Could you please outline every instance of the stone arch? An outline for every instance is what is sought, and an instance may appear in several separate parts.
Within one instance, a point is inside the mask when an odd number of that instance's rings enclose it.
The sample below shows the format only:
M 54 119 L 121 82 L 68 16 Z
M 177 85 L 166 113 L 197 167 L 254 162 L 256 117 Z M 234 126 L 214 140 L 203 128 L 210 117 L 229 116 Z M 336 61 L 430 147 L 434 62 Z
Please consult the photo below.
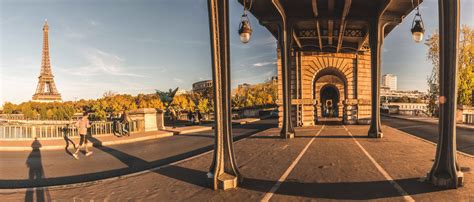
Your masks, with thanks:
M 314 92 L 313 85 L 314 82 L 317 77 L 327 75 L 326 73 L 331 72 L 335 72 L 334 74 L 342 79 L 347 87 L 345 90 L 346 95 L 345 98 L 352 98 L 354 94 L 354 76 L 355 58 L 353 54 L 345 54 L 341 53 L 337 54 L 319 54 L 315 53 L 309 57 L 303 57 L 302 66 L 302 75 L 301 73 L 302 86 L 306 87 L 310 92 Z M 309 99 L 314 99 L 314 94 L 308 95 L 303 95 L 304 98 Z
M 332 75 L 340 79 L 342 83 L 340 89 L 341 98 L 340 99 L 340 106 L 345 106 L 348 100 L 355 99 L 358 94 L 355 92 L 357 88 L 355 78 L 358 73 L 357 69 L 358 61 L 356 54 L 346 53 L 334 53 L 312 52 L 303 52 L 300 61 L 300 74 L 299 72 L 300 83 L 298 84 L 301 88 L 301 99 L 306 100 L 312 100 L 312 104 L 303 104 L 301 110 L 301 114 L 303 125 L 314 125 L 317 121 L 318 117 L 318 113 L 316 110 L 321 103 L 315 98 L 317 97 L 314 82 L 319 79 L 329 75 Z M 339 115 L 345 116 L 345 109 L 339 108 Z
M 346 99 L 348 98 L 348 90 L 347 92 L 348 86 L 348 82 L 345 74 L 338 69 L 339 68 L 332 67 L 328 67 L 322 69 L 315 74 L 312 80 L 313 80 L 313 86 L 312 90 L 313 94 L 313 99 L 316 99 L 318 90 L 314 88 L 316 88 L 316 82 L 320 79 L 325 76 L 331 75 L 337 77 L 343 84 L 343 90 L 342 88 L 341 90 L 339 86 L 335 86 L 338 91 L 342 90 L 343 94 L 340 94 L 341 98 Z

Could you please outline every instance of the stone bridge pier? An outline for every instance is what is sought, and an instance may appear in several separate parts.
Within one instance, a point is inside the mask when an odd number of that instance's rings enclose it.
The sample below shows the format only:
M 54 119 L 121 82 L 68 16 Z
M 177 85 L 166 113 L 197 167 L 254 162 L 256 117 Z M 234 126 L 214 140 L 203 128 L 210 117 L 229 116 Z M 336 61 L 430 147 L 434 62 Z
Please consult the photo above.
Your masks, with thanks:
M 318 120 L 326 118 L 337 118 L 345 124 L 365 124 L 369 123 L 371 112 L 371 71 L 370 52 L 352 53 L 332 53 L 328 52 L 294 51 L 290 66 L 290 78 L 291 82 L 290 93 L 292 100 L 291 105 L 293 110 L 291 111 L 292 121 L 295 126 L 312 126 L 318 123 Z M 282 86 L 282 79 L 281 73 L 282 67 L 280 58 L 278 58 L 278 86 Z M 279 102 L 280 119 L 278 123 L 282 124 L 283 110 L 282 102 Z M 283 99 L 283 93 L 280 87 L 277 95 L 279 100 Z

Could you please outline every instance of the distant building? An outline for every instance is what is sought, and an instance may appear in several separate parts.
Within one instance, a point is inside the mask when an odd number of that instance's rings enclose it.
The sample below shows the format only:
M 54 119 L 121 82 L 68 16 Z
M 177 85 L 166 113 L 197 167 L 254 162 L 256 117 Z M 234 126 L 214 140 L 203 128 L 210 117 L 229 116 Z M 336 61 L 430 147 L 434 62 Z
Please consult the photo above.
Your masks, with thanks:
M 387 87 L 381 87 L 380 92 L 380 96 L 384 101 L 389 102 L 396 100 L 403 97 L 407 97 L 413 99 L 418 99 L 425 100 L 427 96 L 427 94 L 425 93 L 414 90 L 415 91 L 395 91 L 391 90 Z
M 207 94 L 212 93 L 213 85 L 213 84 L 212 80 L 203 80 L 205 81 L 200 81 L 193 84 L 192 87 L 192 91 L 195 93 Z
M 382 76 L 382 85 L 383 87 L 387 87 L 391 90 L 396 91 L 397 89 L 397 76 L 396 76 L 392 74 L 386 74 Z
M 427 114 L 428 104 L 426 103 L 382 103 L 381 109 L 384 110 L 384 109 L 389 111 L 389 113 L 404 115 L 413 115 L 411 116 L 418 115 L 425 115 Z

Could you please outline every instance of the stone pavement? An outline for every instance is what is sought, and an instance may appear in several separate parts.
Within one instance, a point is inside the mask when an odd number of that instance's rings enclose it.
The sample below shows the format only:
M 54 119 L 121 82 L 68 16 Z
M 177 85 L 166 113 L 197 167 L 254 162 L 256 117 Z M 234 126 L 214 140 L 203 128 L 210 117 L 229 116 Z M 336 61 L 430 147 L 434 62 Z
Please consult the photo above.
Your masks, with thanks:
M 35 189 L 0 190 L 0 197 L 5 200 L 21 200 L 34 196 L 49 200 L 79 200 L 83 201 L 98 200 L 124 201 L 129 200 L 160 201 L 208 201 L 240 201 L 244 200 L 257 201 L 268 199 L 272 201 L 307 200 L 396 200 L 443 200 L 447 201 L 474 200 L 474 178 L 469 168 L 474 168 L 474 158 L 459 153 L 458 161 L 465 173 L 465 186 L 456 190 L 444 190 L 433 187 L 422 180 L 433 164 L 436 147 L 432 144 L 383 125 L 384 139 L 371 139 L 366 137 L 367 126 L 319 126 L 310 128 L 299 128 L 295 139 L 287 140 L 278 138 L 278 129 L 270 129 L 247 138 L 235 144 L 237 162 L 245 181 L 236 189 L 225 191 L 214 191 L 208 188 L 206 176 L 211 160 L 212 152 L 205 153 L 196 157 L 138 174 L 125 176 L 117 179 L 97 181 L 91 183 Z

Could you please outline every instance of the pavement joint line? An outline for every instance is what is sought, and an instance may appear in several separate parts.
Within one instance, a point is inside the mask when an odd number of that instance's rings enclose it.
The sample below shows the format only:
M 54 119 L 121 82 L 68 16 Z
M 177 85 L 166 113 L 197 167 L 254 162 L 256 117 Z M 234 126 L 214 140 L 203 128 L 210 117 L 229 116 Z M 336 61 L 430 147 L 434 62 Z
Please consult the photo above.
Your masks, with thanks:
M 24 188 L 6 189 L 0 189 L 0 194 L 8 194 L 12 193 L 23 192 L 34 189 L 35 190 L 61 189 L 67 189 L 72 188 L 92 185 L 100 183 L 104 183 L 126 178 L 133 177 L 152 172 L 174 165 L 181 163 L 198 158 L 215 151 L 211 150 L 200 154 L 196 155 L 168 164 L 159 166 L 145 170 L 137 172 L 119 176 L 103 179 L 76 183 L 60 185 L 49 186 L 35 187 Z M 234 144 L 242 141 L 250 137 L 272 129 L 273 128 L 269 128 L 252 134 L 247 137 L 234 141 Z
M 401 195 L 405 200 L 406 201 L 415 201 L 398 183 L 394 181 L 394 180 L 383 167 L 379 164 L 377 162 L 365 149 L 347 128 L 347 127 L 343 126 L 346 131 L 351 137 L 355 142 L 357 145 L 369 159 L 374 165 L 377 169 Z
M 389 126 L 388 127 L 393 129 L 400 133 L 407 135 L 414 138 L 430 144 L 436 146 L 437 146 L 437 144 L 433 142 L 417 136 L 413 135 L 397 129 L 398 128 L 394 128 Z M 469 154 L 462 151 L 457 150 L 458 153 L 467 157 L 474 158 L 474 155 Z
M 274 185 L 270 190 L 270 191 L 265 194 L 261 201 L 264 202 L 268 202 L 272 197 L 274 193 L 278 190 L 281 185 L 286 179 L 300 160 L 308 149 L 309 147 L 316 138 L 321 133 L 325 126 L 324 124 L 319 131 L 313 137 L 307 144 L 300 153 L 297 157 L 287 169 L 280 178 Z

